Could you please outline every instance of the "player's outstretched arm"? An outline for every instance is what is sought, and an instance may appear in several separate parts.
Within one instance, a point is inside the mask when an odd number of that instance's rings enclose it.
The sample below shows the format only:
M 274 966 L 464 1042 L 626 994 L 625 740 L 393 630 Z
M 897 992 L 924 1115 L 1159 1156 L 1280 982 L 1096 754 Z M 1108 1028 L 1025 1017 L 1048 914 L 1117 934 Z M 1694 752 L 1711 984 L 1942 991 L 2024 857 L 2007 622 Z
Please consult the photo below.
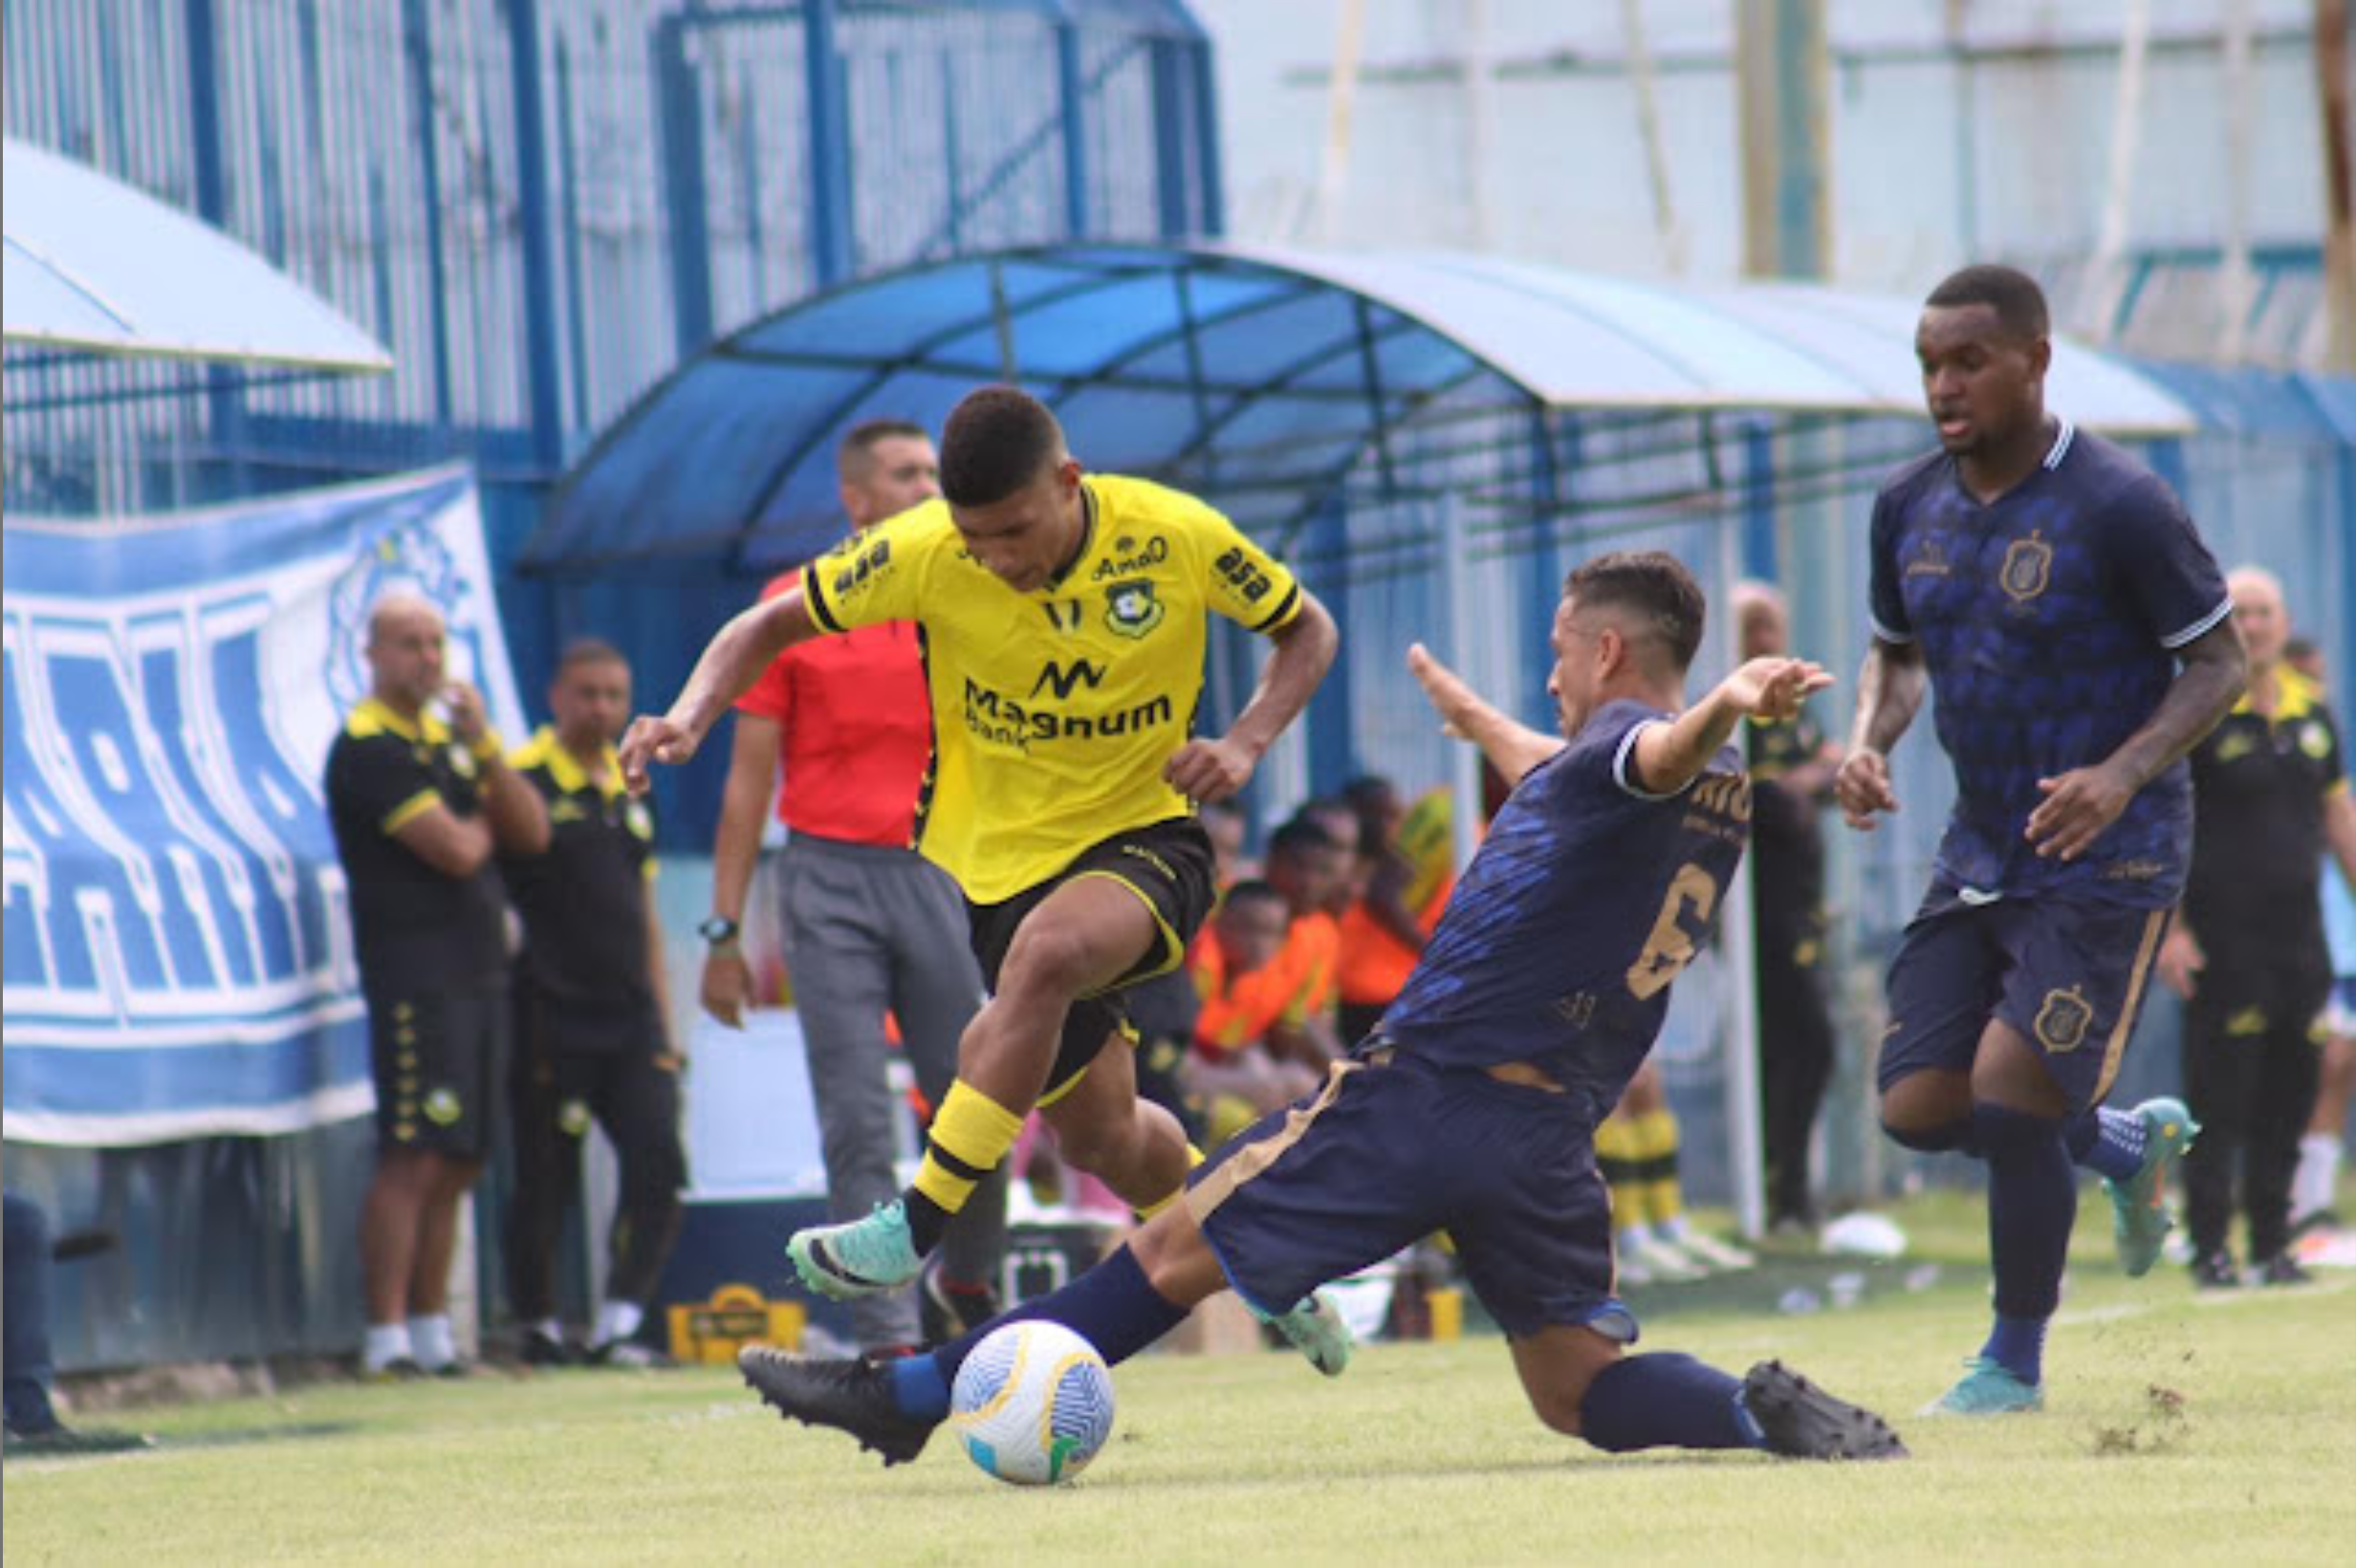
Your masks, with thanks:
M 1745 715 L 1779 721 L 1796 717 L 1807 696 L 1833 684 L 1834 677 L 1816 663 L 1800 659 L 1763 658 L 1745 663 L 1670 723 L 1649 725 L 1639 731 L 1634 748 L 1635 770 L 1646 792 L 1657 795 L 1675 795 L 1705 771 Z
M 1199 804 L 1230 798 L 1245 786 L 1266 750 L 1300 713 L 1329 668 L 1339 645 L 1338 627 L 1320 602 L 1303 589 L 1299 610 L 1278 630 L 1269 634 L 1275 649 L 1263 668 L 1254 695 L 1222 738 L 1190 740 L 1175 751 L 1163 771 L 1169 785 Z
M 764 829 L 776 795 L 775 781 L 783 728 L 777 719 L 740 710 L 735 718 L 731 764 L 714 838 L 711 915 L 741 926 Z M 732 939 L 708 947 L 698 997 L 705 1012 L 727 1027 L 739 1028 L 753 986 L 740 942 Z
M 645 792 L 650 763 L 680 765 L 691 759 L 711 726 L 784 650 L 818 635 L 798 584 L 739 614 L 726 624 L 708 646 L 668 712 L 663 716 L 642 715 L 632 722 L 619 750 L 624 783 L 634 795 Z
M 2102 762 L 2037 782 L 2045 797 L 2028 817 L 2023 834 L 2040 858 L 2079 859 L 2123 812 L 2135 794 L 2197 745 L 2241 696 L 2247 685 L 2247 657 L 2238 630 L 2230 617 L 2177 653 L 2182 668 L 2149 720 Z
M 1485 702 L 1458 675 L 1431 655 L 1421 642 L 1414 642 L 1407 651 L 1407 664 L 1442 720 L 1445 734 L 1473 742 L 1511 787 L 1517 784 L 1528 772 L 1564 748 L 1565 740 L 1526 727 Z
M 1849 749 L 1834 776 L 1834 795 L 1849 828 L 1873 832 L 1876 815 L 1900 809 L 1889 779 L 1888 754 L 1910 725 L 1925 696 L 1929 680 L 1918 643 L 1891 642 L 1877 637 L 1870 646 L 1860 674 L 1858 702 Z

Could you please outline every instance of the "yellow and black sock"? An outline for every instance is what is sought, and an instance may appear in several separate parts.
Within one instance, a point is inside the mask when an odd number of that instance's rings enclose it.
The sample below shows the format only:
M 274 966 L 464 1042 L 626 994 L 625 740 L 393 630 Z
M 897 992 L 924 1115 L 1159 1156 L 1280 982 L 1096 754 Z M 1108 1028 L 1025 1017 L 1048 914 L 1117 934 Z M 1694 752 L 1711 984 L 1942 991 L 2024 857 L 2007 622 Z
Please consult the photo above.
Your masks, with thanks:
M 1188 1187 L 1183 1177 L 1179 1187 L 1162 1199 L 1135 1209 L 1136 1218 L 1141 1224 L 1151 1219 L 1167 1209 L 1182 1198 Z M 1206 1157 L 1200 1149 L 1189 1143 L 1187 1148 L 1189 1173 L 1205 1162 Z
M 963 1209 L 978 1183 L 1006 1160 L 1020 1133 L 1023 1116 L 999 1105 L 961 1078 L 954 1081 L 933 1121 L 918 1175 L 904 1199 L 912 1242 L 918 1253 L 928 1253 L 938 1245 L 950 1218 Z
M 1638 1171 L 1637 1144 L 1631 1119 L 1616 1113 L 1606 1118 L 1597 1128 L 1594 1139 L 1598 1168 L 1609 1190 L 1615 1231 L 1642 1222 Z
M 1657 1230 L 1673 1229 L 1682 1215 L 1682 1192 L 1679 1164 L 1680 1131 L 1674 1114 L 1665 1107 L 1632 1119 L 1631 1127 L 1636 1172 L 1637 1216 Z

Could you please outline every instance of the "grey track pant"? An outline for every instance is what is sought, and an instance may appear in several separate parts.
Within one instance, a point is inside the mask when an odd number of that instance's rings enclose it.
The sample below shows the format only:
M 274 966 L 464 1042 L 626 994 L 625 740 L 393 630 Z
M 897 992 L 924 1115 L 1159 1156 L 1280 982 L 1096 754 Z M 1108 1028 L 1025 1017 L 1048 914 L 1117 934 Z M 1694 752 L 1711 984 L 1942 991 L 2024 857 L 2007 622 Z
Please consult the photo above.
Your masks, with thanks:
M 780 863 L 784 952 L 804 1035 L 834 1219 L 854 1219 L 900 1194 L 894 1164 L 896 1120 L 908 1114 L 887 1083 L 886 1010 L 896 1015 L 920 1089 L 938 1107 L 955 1076 L 959 1039 L 985 996 L 962 896 L 949 876 L 911 851 L 851 844 L 796 834 L 789 839 Z M 981 1185 L 945 1237 L 941 1262 L 952 1278 L 995 1281 L 1003 1248 L 1006 1180 L 1002 1170 Z M 918 1313 L 912 1289 L 853 1303 L 854 1331 L 863 1350 L 919 1341 Z

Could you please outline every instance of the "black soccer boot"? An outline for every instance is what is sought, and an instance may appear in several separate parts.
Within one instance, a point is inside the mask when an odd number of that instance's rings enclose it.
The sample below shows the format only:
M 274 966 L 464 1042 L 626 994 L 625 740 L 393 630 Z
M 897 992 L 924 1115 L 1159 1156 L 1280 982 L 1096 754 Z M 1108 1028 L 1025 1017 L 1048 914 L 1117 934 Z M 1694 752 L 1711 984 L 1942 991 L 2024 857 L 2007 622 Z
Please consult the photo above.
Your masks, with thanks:
M 887 1466 L 912 1461 L 921 1453 L 936 1424 L 905 1415 L 898 1407 L 888 1368 L 864 1359 L 826 1359 L 801 1356 L 764 1345 L 747 1345 L 738 1353 L 738 1364 L 747 1383 L 782 1415 L 806 1425 L 835 1427 L 882 1456 Z
M 1767 1450 L 1783 1456 L 1821 1459 L 1888 1459 L 1908 1457 L 1908 1449 L 1883 1417 L 1840 1400 L 1775 1360 L 1756 1364 L 1745 1377 L 1740 1403 L 1765 1434 Z
M 974 1331 L 999 1315 L 1000 1307 L 997 1292 L 986 1283 L 971 1285 L 949 1280 L 937 1256 L 927 1261 L 920 1277 L 918 1293 L 921 1331 L 925 1344 L 936 1345 Z
M 2270 1287 L 2305 1285 L 2313 1283 L 2313 1275 L 2288 1252 L 2279 1252 L 2266 1259 L 2258 1268 L 2258 1283 Z

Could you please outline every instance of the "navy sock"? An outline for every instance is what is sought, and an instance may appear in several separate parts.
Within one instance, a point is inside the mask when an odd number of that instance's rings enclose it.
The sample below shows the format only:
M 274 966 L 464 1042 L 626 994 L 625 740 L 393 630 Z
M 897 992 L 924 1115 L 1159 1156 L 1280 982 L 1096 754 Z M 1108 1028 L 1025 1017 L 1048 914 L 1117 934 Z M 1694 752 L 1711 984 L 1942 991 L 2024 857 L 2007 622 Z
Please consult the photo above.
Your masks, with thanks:
M 2024 1382 L 2034 1384 L 2041 1382 L 2041 1354 L 2049 1319 L 2045 1318 L 2013 1318 L 1997 1313 L 1991 1333 L 1980 1353 L 1982 1357 L 2003 1366 Z
M 954 1380 L 965 1360 L 987 1334 L 1013 1321 L 1041 1319 L 1060 1323 L 1085 1338 L 1114 1366 L 1146 1347 L 1185 1320 L 1190 1309 L 1169 1301 L 1156 1290 L 1126 1246 L 1057 1292 L 1006 1312 L 980 1328 L 939 1346 L 930 1353 L 905 1358 L 889 1365 L 900 1407 L 908 1415 L 937 1421 L 947 1416 Z
M 2069 1122 L 2064 1135 L 2073 1163 L 2092 1169 L 2115 1182 L 2127 1181 L 2141 1172 L 2149 1132 L 2142 1117 L 2134 1112 L 2101 1108 L 2083 1113 Z
M 2076 1178 L 2059 1122 L 1982 1102 L 1973 1109 L 1973 1134 L 1989 1165 L 1989 1224 L 1997 1327 L 1983 1352 L 2028 1383 L 2041 1380 L 2042 1323 L 2056 1311 L 2077 1200 Z M 2034 1333 L 2009 1322 L 2035 1325 Z
M 1701 1450 L 1763 1447 L 1763 1433 L 1739 1402 L 1741 1381 L 1681 1353 L 1659 1353 L 1626 1357 L 1604 1369 L 1591 1382 L 1580 1410 L 1582 1436 L 1591 1445 L 1611 1453 L 1669 1446 Z

